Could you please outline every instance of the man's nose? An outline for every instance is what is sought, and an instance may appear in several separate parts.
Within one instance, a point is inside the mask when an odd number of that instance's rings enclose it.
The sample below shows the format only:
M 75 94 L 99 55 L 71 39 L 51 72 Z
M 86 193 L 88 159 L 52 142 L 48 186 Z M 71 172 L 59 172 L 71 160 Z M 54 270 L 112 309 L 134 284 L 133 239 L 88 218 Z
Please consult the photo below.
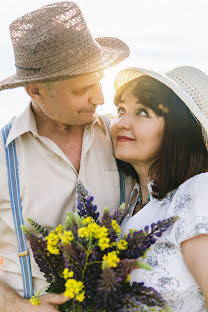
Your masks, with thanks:
M 102 88 L 100 84 L 97 85 L 92 88 L 91 89 L 89 95 L 89 103 L 95 105 L 103 105 L 104 103 L 104 99 L 102 91 Z

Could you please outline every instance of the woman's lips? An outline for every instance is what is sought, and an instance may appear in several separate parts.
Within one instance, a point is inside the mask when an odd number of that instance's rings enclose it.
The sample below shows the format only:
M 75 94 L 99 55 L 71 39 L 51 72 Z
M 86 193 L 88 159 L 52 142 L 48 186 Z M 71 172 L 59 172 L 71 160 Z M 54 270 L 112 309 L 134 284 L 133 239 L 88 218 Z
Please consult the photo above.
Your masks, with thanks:
M 123 136 L 118 136 L 117 139 L 117 141 L 122 142 L 129 142 L 135 140 L 129 137 Z

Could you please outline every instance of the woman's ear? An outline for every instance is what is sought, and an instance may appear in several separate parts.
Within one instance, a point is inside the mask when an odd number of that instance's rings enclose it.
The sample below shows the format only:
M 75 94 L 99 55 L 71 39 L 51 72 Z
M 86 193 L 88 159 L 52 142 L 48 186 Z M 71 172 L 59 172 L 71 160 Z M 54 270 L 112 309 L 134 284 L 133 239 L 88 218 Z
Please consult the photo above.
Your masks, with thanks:
M 30 84 L 26 85 L 25 89 L 27 93 L 31 98 L 34 102 L 39 103 L 39 104 L 42 103 L 43 99 L 43 87 L 42 89 L 40 84 L 33 83 L 35 84 Z

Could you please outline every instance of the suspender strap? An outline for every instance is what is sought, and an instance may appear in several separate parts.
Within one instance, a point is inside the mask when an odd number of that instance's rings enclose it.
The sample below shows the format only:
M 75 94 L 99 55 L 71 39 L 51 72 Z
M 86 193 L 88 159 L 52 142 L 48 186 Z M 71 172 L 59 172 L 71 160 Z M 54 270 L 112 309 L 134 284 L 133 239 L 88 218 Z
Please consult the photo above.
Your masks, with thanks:
M 119 165 L 117 161 L 118 172 L 119 170 L 120 182 L 120 204 L 123 204 L 121 203 L 125 202 L 125 175 L 123 171 Z M 102 118 L 106 126 L 106 128 L 111 139 L 112 142 L 112 140 L 110 132 L 110 122 L 108 118 L 104 115 L 102 115 Z
M 21 205 L 20 194 L 19 181 L 18 168 L 16 152 L 15 141 L 12 141 L 6 148 L 6 141 L 8 136 L 11 129 L 11 122 L 5 126 L 1 129 L 3 136 L 5 149 L 7 166 L 8 172 L 8 177 L 10 197 L 13 217 L 14 221 L 17 238 L 18 244 L 18 256 L 20 260 L 21 267 L 24 291 L 24 297 L 28 299 L 32 297 L 33 295 L 32 277 L 31 270 L 29 254 L 28 255 L 26 240 L 25 236 L 20 227 L 21 224 L 23 224 L 22 210 Z

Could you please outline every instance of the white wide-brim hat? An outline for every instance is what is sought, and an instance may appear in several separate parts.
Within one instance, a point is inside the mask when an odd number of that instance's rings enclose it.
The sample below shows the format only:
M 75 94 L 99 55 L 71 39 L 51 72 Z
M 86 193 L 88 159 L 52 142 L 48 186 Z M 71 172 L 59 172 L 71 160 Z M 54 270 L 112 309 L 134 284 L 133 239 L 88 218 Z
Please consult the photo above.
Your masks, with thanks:
M 137 78 L 144 74 L 152 77 L 159 81 L 171 89 L 187 106 L 193 115 L 201 125 L 203 133 L 207 144 L 208 130 L 208 77 L 205 73 L 198 69 L 194 67 L 188 66 L 181 66 L 173 69 L 164 74 L 157 73 L 151 70 L 134 67 L 124 69 L 118 73 L 115 79 L 114 85 L 116 91 L 123 86 L 128 82 Z

